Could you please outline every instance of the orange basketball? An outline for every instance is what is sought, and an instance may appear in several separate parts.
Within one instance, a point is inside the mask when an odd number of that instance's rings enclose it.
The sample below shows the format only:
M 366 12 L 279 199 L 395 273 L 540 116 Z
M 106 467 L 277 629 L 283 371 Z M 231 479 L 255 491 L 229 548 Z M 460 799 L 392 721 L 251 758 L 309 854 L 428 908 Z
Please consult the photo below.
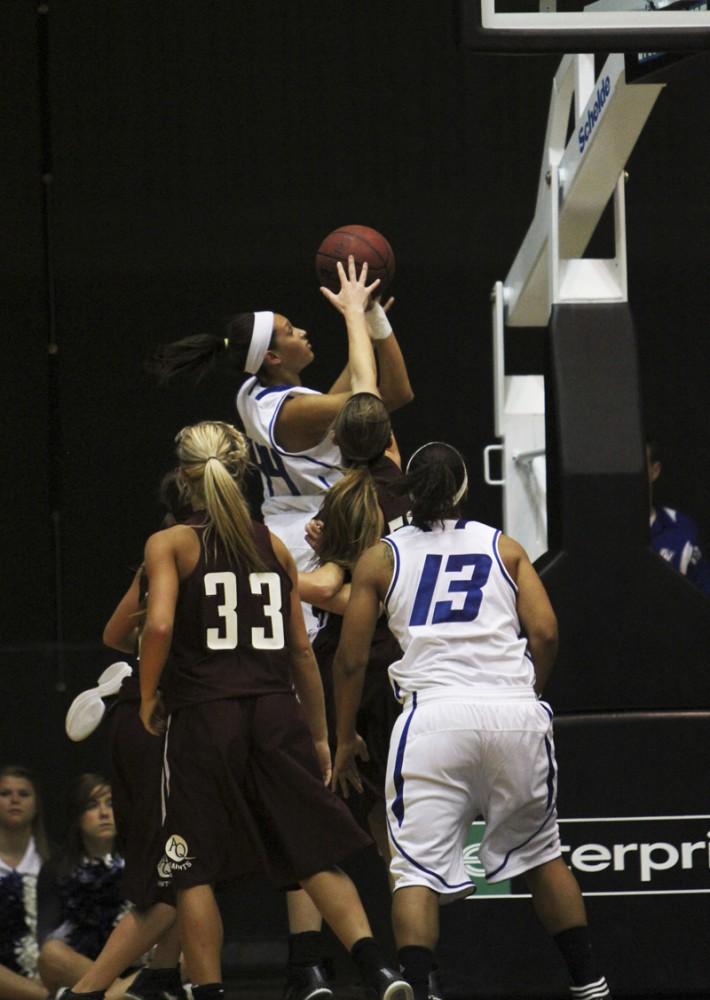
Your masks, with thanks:
M 359 225 L 347 225 L 339 228 L 328 234 L 321 243 L 316 254 L 315 266 L 319 283 L 335 292 L 339 291 L 340 283 L 336 266 L 338 261 L 347 266 L 348 255 L 353 255 L 359 273 L 361 265 L 367 261 L 368 267 L 368 283 L 377 278 L 381 280 L 377 291 L 378 295 L 390 284 L 395 272 L 395 258 L 392 248 L 386 238 L 378 231 L 370 227 Z

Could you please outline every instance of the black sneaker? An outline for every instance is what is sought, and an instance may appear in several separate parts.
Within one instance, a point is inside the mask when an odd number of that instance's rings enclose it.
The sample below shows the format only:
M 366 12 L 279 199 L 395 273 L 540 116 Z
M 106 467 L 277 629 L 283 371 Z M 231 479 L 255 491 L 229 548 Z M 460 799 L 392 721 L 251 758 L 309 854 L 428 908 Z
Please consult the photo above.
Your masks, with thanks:
M 428 986 L 428 1000 L 444 1000 L 443 992 L 439 981 L 437 971 L 432 971 L 429 973 Z
M 186 1000 L 186 995 L 178 970 L 151 969 L 143 968 L 123 994 L 124 1000 Z
M 328 1000 L 334 996 L 333 992 L 329 986 L 324 969 L 319 965 L 312 965 L 308 966 L 294 966 L 290 968 L 282 1000 Z
M 378 1000 L 414 1000 L 412 988 L 400 974 L 384 966 L 368 978 L 366 984 L 370 989 L 372 997 Z

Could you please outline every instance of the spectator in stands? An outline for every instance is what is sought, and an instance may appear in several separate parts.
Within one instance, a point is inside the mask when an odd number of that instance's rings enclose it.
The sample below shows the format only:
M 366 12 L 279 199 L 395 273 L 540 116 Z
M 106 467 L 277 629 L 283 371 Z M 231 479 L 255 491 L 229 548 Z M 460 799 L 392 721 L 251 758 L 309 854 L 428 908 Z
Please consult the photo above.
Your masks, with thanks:
M 31 772 L 23 766 L 6 765 L 0 769 L 0 996 L 5 1000 L 45 1000 L 48 990 L 39 979 L 37 966 L 38 954 L 36 931 L 37 895 L 37 879 L 42 863 L 49 853 L 42 815 L 41 802 L 36 782 Z
M 70 822 L 64 848 L 57 856 L 42 866 L 38 882 L 38 936 L 40 945 L 39 966 L 42 979 L 50 991 L 55 992 L 61 987 L 71 987 L 78 981 L 102 949 L 114 926 L 128 908 L 120 889 L 123 860 L 115 851 L 116 830 L 113 815 L 110 784 L 100 774 L 82 774 L 75 782 L 70 792 Z
M 654 505 L 653 493 L 654 485 L 660 477 L 662 469 L 661 454 L 658 443 L 650 439 L 646 445 L 646 453 L 650 500 L 650 543 L 653 549 L 665 559 L 679 572 L 704 593 L 710 596 L 710 567 L 704 558 L 699 545 L 697 524 L 690 517 L 672 508 Z

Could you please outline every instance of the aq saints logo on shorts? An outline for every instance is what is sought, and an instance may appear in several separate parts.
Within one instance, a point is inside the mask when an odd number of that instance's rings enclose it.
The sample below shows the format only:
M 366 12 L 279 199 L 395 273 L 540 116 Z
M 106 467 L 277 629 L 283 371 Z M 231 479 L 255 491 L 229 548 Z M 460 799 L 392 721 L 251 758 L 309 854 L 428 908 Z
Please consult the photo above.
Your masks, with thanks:
M 166 884 L 171 878 L 175 871 L 188 871 L 191 867 L 195 856 L 190 856 L 187 841 L 181 836 L 177 834 L 171 834 L 166 841 L 164 849 L 164 854 L 157 865 L 157 869 L 161 885 Z
M 173 834 L 167 840 L 164 848 L 165 854 L 172 862 L 181 865 L 191 860 L 188 855 L 188 846 L 186 840 L 177 834 Z M 192 867 L 188 863 L 187 867 Z

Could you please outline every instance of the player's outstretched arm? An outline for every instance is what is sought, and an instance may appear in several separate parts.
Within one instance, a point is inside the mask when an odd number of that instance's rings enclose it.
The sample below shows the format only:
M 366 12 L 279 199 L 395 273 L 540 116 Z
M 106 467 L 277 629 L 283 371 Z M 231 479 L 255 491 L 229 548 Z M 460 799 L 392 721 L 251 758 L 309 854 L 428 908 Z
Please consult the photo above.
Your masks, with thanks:
M 289 631 L 286 640 L 291 660 L 293 683 L 307 724 L 312 735 L 325 785 L 330 782 L 332 772 L 322 683 L 316 660 L 306 631 L 298 588 L 298 573 L 292 556 L 282 541 L 272 533 L 271 538 L 273 549 L 279 561 L 289 575 L 293 584 L 290 597 Z
M 378 391 L 388 411 L 392 412 L 413 400 L 414 395 L 404 357 L 393 329 L 386 314 L 395 301 L 391 296 L 383 307 L 377 297 L 366 311 L 365 315 L 369 334 L 374 346 L 378 365 Z M 348 364 L 343 370 L 329 390 L 330 395 L 349 391 L 351 386 L 350 369 Z
M 553 667 L 558 647 L 558 634 L 557 619 L 544 586 L 522 546 L 516 541 L 502 534 L 499 540 L 499 550 L 505 565 L 518 586 L 517 603 L 518 616 L 527 636 L 529 649 L 533 659 L 536 677 L 535 690 L 539 695 L 543 691 Z
M 140 613 L 140 581 L 143 570 L 142 565 L 136 572 L 128 589 L 119 602 L 105 626 L 102 638 L 105 645 L 125 653 L 135 653 L 139 626 L 138 617 Z
M 379 279 L 368 285 L 367 280 L 368 267 L 364 263 L 358 276 L 354 259 L 351 254 L 348 259 L 347 274 L 339 260 L 337 266 L 340 283 L 340 291 L 336 294 L 324 287 L 320 290 L 336 309 L 341 312 L 345 321 L 348 339 L 348 365 L 350 388 L 351 393 L 366 392 L 377 393 L 377 370 L 366 317 L 366 310 L 370 301 L 370 295 L 376 290 Z
M 311 604 L 318 608 L 340 615 L 345 614 L 350 592 L 350 584 L 344 584 L 345 571 L 341 567 L 332 562 L 327 562 L 311 571 L 298 571 L 298 585 L 301 601 Z
M 156 721 L 156 714 L 160 711 L 158 688 L 161 675 L 170 650 L 179 584 L 174 532 L 181 529 L 173 528 L 153 534 L 148 540 L 145 547 L 144 563 L 148 586 L 148 593 L 146 619 L 141 638 L 141 652 L 139 670 L 141 698 L 140 716 L 145 728 L 155 736 L 162 730 Z
M 414 395 L 403 354 L 388 318 L 387 313 L 395 301 L 391 297 L 383 307 L 377 298 L 366 312 L 366 318 L 375 349 L 379 372 L 378 388 L 382 399 L 388 411 L 392 412 L 413 400 Z
M 289 452 L 300 452 L 316 446 L 327 434 L 336 416 L 353 393 L 368 392 L 379 395 L 377 387 L 377 367 L 365 317 L 365 310 L 370 294 L 376 287 L 378 282 L 367 285 L 367 265 L 363 265 L 358 277 L 354 260 L 351 255 L 348 262 L 348 273 L 338 261 L 341 288 L 337 295 L 324 287 L 322 292 L 344 317 L 348 338 L 348 364 L 330 392 L 325 394 L 296 394 L 287 399 L 280 408 L 275 427 L 275 437 L 280 447 Z

